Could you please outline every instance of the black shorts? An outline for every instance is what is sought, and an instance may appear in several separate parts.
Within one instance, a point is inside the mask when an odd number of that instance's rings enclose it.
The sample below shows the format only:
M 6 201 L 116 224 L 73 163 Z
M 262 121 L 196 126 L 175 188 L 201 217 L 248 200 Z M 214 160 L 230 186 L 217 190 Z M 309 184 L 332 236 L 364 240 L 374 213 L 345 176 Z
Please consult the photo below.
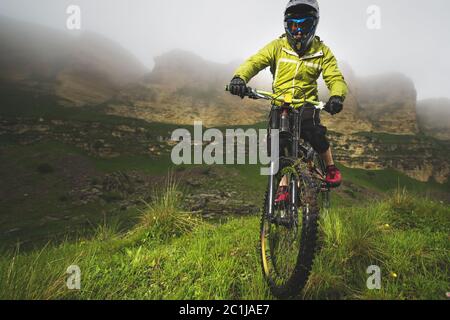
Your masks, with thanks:
M 326 136 L 327 134 L 327 128 L 321 124 L 320 117 L 320 111 L 311 106 L 305 106 L 302 112 L 301 134 L 301 138 L 308 142 L 313 148 L 317 153 L 322 154 L 326 152 L 329 148 L 330 144 Z M 272 115 L 270 117 L 272 120 Z
M 309 105 L 310 106 L 305 106 L 302 115 L 301 138 L 310 143 L 311 145 L 317 153 L 322 154 L 328 150 L 330 146 L 329 142 L 326 136 L 327 132 L 327 128 L 321 124 L 320 115 L 320 110 L 316 110 L 313 106 Z
M 328 150 L 330 146 L 329 142 L 326 136 L 327 132 L 327 128 L 319 123 L 310 119 L 308 120 L 303 120 L 301 130 L 301 138 L 310 143 L 313 148 L 317 153 L 322 154 Z

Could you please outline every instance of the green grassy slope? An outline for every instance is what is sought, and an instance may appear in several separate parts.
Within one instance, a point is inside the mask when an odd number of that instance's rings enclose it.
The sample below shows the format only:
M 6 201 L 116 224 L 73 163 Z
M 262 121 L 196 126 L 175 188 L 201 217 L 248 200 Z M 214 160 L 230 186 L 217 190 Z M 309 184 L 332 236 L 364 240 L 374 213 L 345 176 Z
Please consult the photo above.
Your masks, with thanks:
M 164 203 L 148 208 L 142 205 L 122 209 L 113 201 L 102 201 L 80 205 L 70 201 L 70 192 L 73 187 L 68 176 L 106 174 L 121 171 L 130 173 L 135 171 L 152 176 L 165 176 L 170 169 L 176 174 L 187 173 L 195 182 L 200 179 L 198 172 L 202 172 L 202 184 L 195 186 L 198 192 L 207 192 L 212 189 L 233 191 L 256 206 L 261 205 L 267 179 L 259 175 L 260 166 L 236 165 L 205 167 L 191 166 L 173 167 L 166 153 L 154 158 L 132 155 L 108 159 L 96 158 L 73 146 L 46 140 L 26 146 L 15 143 L 9 135 L 2 135 L 0 151 L 2 190 L 7 195 L 0 200 L 0 247 L 7 246 L 0 258 L 0 298 L 63 299 L 268 299 L 272 298 L 265 285 L 259 269 L 258 244 L 259 217 L 255 215 L 237 217 L 231 212 L 213 221 L 201 222 L 197 215 L 184 213 L 181 203 Z M 450 184 L 420 183 L 394 170 L 367 171 L 342 167 L 345 184 L 333 193 L 333 209 L 321 222 L 321 241 L 323 249 L 317 258 L 310 281 L 303 294 L 305 299 L 426 299 L 444 299 L 448 287 L 449 233 L 450 209 L 448 205 Z M 96 121 L 106 124 L 149 128 L 154 136 L 164 136 L 179 126 L 156 123 L 105 115 L 95 108 L 71 109 L 62 107 L 51 96 L 22 96 L 20 92 L 11 92 L 12 97 L 3 99 L 0 113 L 3 118 L 55 119 L 89 123 Z M 378 264 L 384 273 L 381 291 L 368 291 L 365 286 L 367 266 Z M 82 269 L 82 291 L 70 291 L 65 287 L 66 267 L 77 263 Z M 21 246 L 14 252 L 10 249 L 19 239 L 35 246 L 34 250 Z M 388 136 L 381 136 L 388 143 L 410 138 Z M 67 158 L 72 159 L 76 165 L 65 172 Z M 408 196 L 398 192 L 404 188 L 412 193 Z M 23 100 L 17 109 L 17 99 Z
M 188 213 L 183 213 L 174 190 L 170 191 L 143 211 L 141 222 L 136 228 L 125 234 L 120 234 L 114 225 L 100 227 L 95 237 L 53 247 L 49 245 L 41 250 L 30 253 L 3 254 L 0 259 L 0 299 L 227 299 L 272 299 L 261 276 L 257 249 L 258 245 L 259 217 L 230 218 L 219 225 L 203 222 Z M 316 259 L 310 280 L 301 297 L 307 299 L 445 299 L 449 275 L 448 262 L 450 249 L 448 238 L 450 208 L 435 202 L 416 198 L 398 191 L 395 196 L 387 200 L 359 207 L 335 209 L 321 219 L 321 251 Z M 71 291 L 66 288 L 66 268 L 75 263 L 82 269 L 81 291 Z M 382 271 L 382 289 L 370 291 L 366 287 L 366 268 L 371 265 L 378 265 Z
M 136 215 L 136 207 L 121 211 L 114 202 L 107 199 L 102 202 L 83 204 L 73 203 L 70 195 L 73 185 L 71 176 L 85 175 L 87 177 L 121 171 L 126 172 L 139 172 L 144 175 L 157 176 L 165 176 L 168 170 L 173 170 L 175 174 L 194 172 L 199 166 L 187 166 L 177 167 L 172 165 L 167 154 L 154 158 L 139 156 L 126 156 L 110 159 L 102 159 L 94 157 L 75 147 L 52 141 L 43 141 L 32 145 L 22 146 L 11 142 L 3 144 L 0 150 L 2 188 L 6 196 L 0 199 L 0 234 L 1 246 L 13 246 L 19 240 L 41 245 L 49 239 L 64 238 L 67 234 L 92 233 L 92 228 L 103 221 L 105 216 L 110 217 L 120 216 L 122 221 L 132 224 Z M 406 187 L 409 191 L 426 196 L 444 198 L 450 193 L 450 184 L 444 185 L 433 183 L 421 183 L 393 170 L 368 171 L 348 168 L 341 166 L 345 181 L 344 186 L 332 193 L 333 206 L 337 207 L 358 205 L 370 199 L 383 197 L 399 187 Z M 261 205 L 267 182 L 267 177 L 260 176 L 260 165 L 225 165 L 227 166 L 199 167 L 214 171 L 197 189 L 207 193 L 209 189 L 225 190 L 238 192 L 240 197 L 257 207 Z M 43 165 L 50 165 L 52 172 L 41 173 L 38 168 Z M 192 173 L 192 180 L 199 180 L 198 173 Z M 70 166 L 66 165 L 68 159 L 72 159 Z

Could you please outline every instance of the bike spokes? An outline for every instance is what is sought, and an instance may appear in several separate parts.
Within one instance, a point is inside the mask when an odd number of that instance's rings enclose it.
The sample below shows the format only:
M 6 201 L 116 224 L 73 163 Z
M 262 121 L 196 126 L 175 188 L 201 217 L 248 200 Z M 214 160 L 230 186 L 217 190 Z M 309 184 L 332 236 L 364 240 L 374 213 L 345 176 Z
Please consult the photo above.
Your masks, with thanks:
M 278 285 L 283 285 L 289 280 L 297 265 L 298 253 L 298 249 L 300 245 L 301 225 L 299 221 L 298 200 L 298 191 L 293 189 L 296 180 L 294 174 L 287 174 L 280 173 L 274 178 L 274 183 L 277 189 L 280 183 L 289 185 L 290 186 L 287 190 L 290 196 L 284 197 L 279 194 L 275 197 L 274 203 L 273 214 L 265 221 L 264 247 L 267 248 L 266 257 L 267 273 L 272 273 L 271 276 Z M 297 195 L 297 199 L 292 199 L 292 195 Z M 282 199 L 282 202 L 276 200 Z
M 270 193 L 267 193 L 261 227 L 261 252 L 263 272 L 275 297 L 288 298 L 298 295 L 306 283 L 311 268 L 314 255 L 317 235 L 317 224 L 319 213 L 317 202 L 317 189 L 313 178 L 304 172 L 299 174 L 296 170 L 286 173 L 284 169 L 295 164 L 293 160 L 285 161 L 283 165 L 279 165 L 281 174 L 271 177 L 277 188 L 283 176 L 288 176 L 289 192 L 289 197 L 279 197 L 282 201 L 276 201 L 276 197 L 272 202 L 268 197 Z M 270 203 L 274 203 L 272 210 L 267 210 Z

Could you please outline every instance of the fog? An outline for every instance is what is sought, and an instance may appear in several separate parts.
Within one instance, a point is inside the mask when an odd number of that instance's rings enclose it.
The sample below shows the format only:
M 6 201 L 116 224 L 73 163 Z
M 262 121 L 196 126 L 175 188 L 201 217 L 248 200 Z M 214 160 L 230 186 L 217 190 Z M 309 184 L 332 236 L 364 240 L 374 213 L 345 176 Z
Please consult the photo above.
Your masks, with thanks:
M 37 1 L 24 0 L 0 0 L 0 14 L 18 19 L 41 24 L 74 33 L 66 28 L 67 15 L 66 10 L 69 5 L 78 5 L 81 9 L 81 29 L 97 32 L 120 43 L 151 69 L 153 65 L 153 58 L 173 49 L 178 48 L 191 51 L 211 61 L 226 63 L 237 60 L 241 61 L 283 33 L 283 13 L 287 0 L 232 0 L 222 1 L 200 0 L 44 0 Z M 417 88 L 419 99 L 435 97 L 450 97 L 448 90 L 450 67 L 449 18 L 450 2 L 443 0 L 420 1 L 402 0 L 389 1 L 385 0 L 320 0 L 321 18 L 318 34 L 332 49 L 339 60 L 347 62 L 359 76 L 390 72 L 401 72 L 412 78 Z M 381 10 L 381 29 L 369 29 L 366 24 L 369 17 L 367 10 L 370 5 L 377 5 Z

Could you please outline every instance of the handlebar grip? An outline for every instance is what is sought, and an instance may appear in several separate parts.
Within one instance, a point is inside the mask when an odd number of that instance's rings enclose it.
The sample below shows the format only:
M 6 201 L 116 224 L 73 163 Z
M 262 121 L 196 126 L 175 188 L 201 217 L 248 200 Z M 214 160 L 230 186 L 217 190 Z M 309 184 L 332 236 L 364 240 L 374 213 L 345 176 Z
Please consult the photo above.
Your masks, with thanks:
M 247 89 L 245 95 L 246 96 L 250 96 L 252 93 L 253 89 L 251 87 L 247 87 Z M 229 85 L 226 85 L 225 87 L 225 91 L 228 92 L 230 92 Z

